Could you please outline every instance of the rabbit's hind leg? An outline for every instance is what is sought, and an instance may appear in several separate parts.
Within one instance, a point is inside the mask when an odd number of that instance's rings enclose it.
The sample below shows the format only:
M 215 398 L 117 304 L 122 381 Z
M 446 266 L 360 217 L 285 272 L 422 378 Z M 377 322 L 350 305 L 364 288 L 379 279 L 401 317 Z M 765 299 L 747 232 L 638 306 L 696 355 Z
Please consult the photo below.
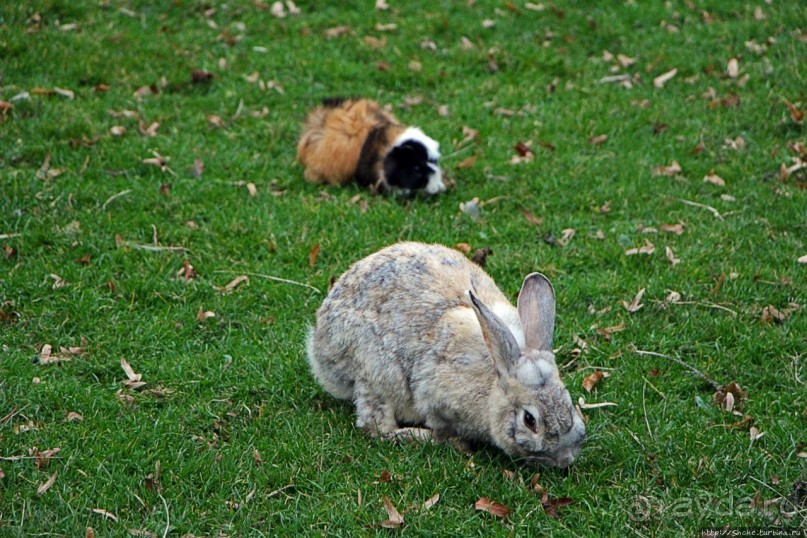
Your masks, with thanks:
M 356 426 L 366 431 L 373 437 L 381 436 L 385 438 L 398 429 L 398 425 L 396 421 L 394 411 L 391 407 L 385 400 L 368 389 L 367 385 L 357 380 L 354 386 L 354 402 L 356 410 Z

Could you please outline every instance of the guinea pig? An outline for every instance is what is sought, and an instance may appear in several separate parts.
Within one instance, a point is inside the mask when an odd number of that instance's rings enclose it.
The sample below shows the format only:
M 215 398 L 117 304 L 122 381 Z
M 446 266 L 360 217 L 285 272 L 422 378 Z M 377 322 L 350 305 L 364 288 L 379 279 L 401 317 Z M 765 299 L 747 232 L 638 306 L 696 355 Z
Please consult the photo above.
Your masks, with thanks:
M 360 185 L 381 193 L 397 192 L 407 196 L 422 190 L 430 195 L 440 193 L 446 189 L 439 164 L 440 154 L 439 143 L 416 127 L 402 125 L 391 113 L 383 109 L 376 101 L 360 98 L 333 98 L 325 100 L 307 114 L 297 149 L 297 159 L 305 167 L 304 178 L 310 182 L 343 185 L 355 179 Z

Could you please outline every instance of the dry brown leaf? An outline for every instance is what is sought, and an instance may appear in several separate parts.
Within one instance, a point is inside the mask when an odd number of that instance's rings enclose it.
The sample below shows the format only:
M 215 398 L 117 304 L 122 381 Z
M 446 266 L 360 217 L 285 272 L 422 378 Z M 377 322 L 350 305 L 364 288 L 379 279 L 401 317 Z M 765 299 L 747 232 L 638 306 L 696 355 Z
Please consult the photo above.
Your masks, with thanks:
M 679 223 L 675 224 L 663 224 L 658 227 L 661 231 L 674 233 L 677 235 L 682 235 L 684 231 L 685 227 L 684 223 L 679 221 Z
M 437 493 L 424 502 L 424 510 L 428 510 L 438 503 L 440 499 L 440 495 L 441 494 Z
M 630 313 L 634 313 L 641 309 L 645 305 L 641 304 L 641 300 L 645 292 L 645 288 L 641 288 L 637 293 L 631 303 L 628 303 L 625 301 L 622 302 L 624 308 Z
M 654 175 L 674 176 L 680 174 L 682 170 L 679 164 L 676 160 L 673 160 L 670 165 L 666 166 L 657 166 L 652 169 L 653 176 Z
M 727 75 L 731 78 L 737 78 L 739 71 L 739 62 L 737 58 L 731 58 L 727 64 Z
M 85 538 L 95 538 L 95 532 L 93 528 L 91 527 L 87 527 L 85 531 Z
M 803 255 L 798 258 L 797 261 L 800 264 L 807 264 L 807 255 Z
M 531 212 L 526 210 L 521 209 L 521 213 L 527 222 L 536 226 L 541 226 L 544 220 L 543 217 L 538 217 Z
M 118 522 L 118 517 L 106 510 L 99 508 L 92 508 L 91 510 L 92 512 L 103 516 L 115 522 Z
M 805 111 L 798 108 L 792 103 L 787 100 L 783 100 L 788 109 L 790 113 L 791 119 L 797 124 L 801 125 L 804 119 L 805 115 Z
M 351 32 L 350 27 L 342 25 L 344 26 L 338 26 L 327 29 L 324 32 L 325 37 L 330 38 L 338 37 L 350 34 Z
M 211 311 L 204 311 L 202 307 L 200 306 L 198 311 L 197 313 L 196 320 L 197 322 L 201 322 L 207 319 L 216 317 L 215 313 Z
M 761 432 L 759 429 L 754 426 L 750 426 L 749 432 L 750 440 L 753 442 L 764 436 L 765 432 Z
M 204 164 L 202 160 L 197 157 L 194 161 L 192 171 L 193 177 L 197 178 L 201 177 L 204 170 Z
M 473 155 L 469 157 L 458 163 L 457 167 L 460 169 L 467 169 L 471 167 L 476 163 L 478 159 L 478 155 Z
M 653 79 L 653 84 L 655 88 L 661 88 L 671 79 L 676 76 L 677 72 L 676 68 L 673 69 L 658 76 Z
M 380 475 L 378 481 L 378 483 L 389 483 L 392 481 L 392 477 L 389 471 L 387 470 L 383 470 Z
M 383 500 L 385 509 L 388 515 L 388 519 L 380 523 L 380 526 L 386 528 L 399 528 L 404 522 L 404 518 L 397 510 L 387 496 L 383 496 Z
M 761 317 L 764 322 L 769 323 L 780 323 L 784 321 L 788 316 L 790 312 L 784 312 L 779 310 L 771 305 L 769 305 L 763 308 Z
M 714 397 L 716 404 L 723 409 L 729 412 L 733 410 L 735 406 L 741 406 L 744 402 L 746 398 L 746 393 L 737 383 L 733 382 L 723 386 L 722 386 L 715 392 Z
M 512 512 L 512 510 L 506 506 L 502 504 L 485 497 L 481 497 L 476 501 L 475 506 L 476 510 L 484 511 L 501 518 L 507 518 Z
M 53 90 L 56 94 L 71 100 L 75 98 L 75 94 L 72 90 L 56 87 L 54 87 Z
M 112 126 L 110 129 L 110 134 L 117 137 L 122 136 L 126 133 L 126 129 L 124 126 L 116 125 L 117 126 Z
M 550 499 L 548 496 L 548 492 L 543 491 L 542 496 L 542 505 L 547 515 L 554 518 L 558 518 L 559 516 L 557 512 L 558 509 L 569 505 L 573 503 L 572 499 L 568 497 L 564 497 L 555 499 Z
M 454 245 L 454 249 L 459 251 L 466 255 L 470 253 L 472 249 L 472 247 L 467 243 L 456 243 L 458 244 Z
M 641 247 L 628 249 L 625 251 L 625 255 L 629 256 L 639 254 L 643 254 L 650 255 L 655 252 L 655 248 L 653 244 L 648 240 L 646 239 L 644 240 L 645 244 Z
M 386 37 L 380 39 L 373 36 L 364 36 L 363 40 L 365 44 L 374 49 L 381 49 L 386 47 L 387 41 Z
M 249 277 L 246 275 L 240 275 L 223 287 L 217 287 L 218 290 L 224 293 L 229 293 L 233 291 L 236 287 L 245 282 L 249 284 Z
M 309 263 L 310 267 L 314 267 L 317 261 L 320 249 L 319 243 L 315 243 L 312 247 L 309 253 Z
M 601 328 L 596 329 L 597 334 L 603 336 L 608 343 L 612 340 L 612 334 L 623 331 L 627 328 L 625 322 L 622 322 L 617 325 Z
M 257 189 L 254 183 L 250 182 L 246 182 L 246 187 L 249 193 L 249 196 L 253 198 L 257 196 Z
M 78 422 L 83 421 L 83 416 L 77 412 L 71 411 L 66 415 L 66 419 L 65 420 L 69 422 Z
M 590 393 L 593 388 L 604 378 L 610 376 L 610 372 L 600 371 L 598 370 L 587 376 L 583 379 L 582 385 L 585 390 Z
M 666 248 L 665 246 L 665 251 L 667 259 L 669 260 L 673 267 L 680 263 L 681 259 L 675 257 L 675 255 L 671 247 L 667 246 Z
M 603 143 L 608 140 L 608 135 L 606 134 L 600 134 L 602 135 L 593 136 L 589 138 L 589 143 L 593 145 L 599 145 Z
M 37 494 L 41 495 L 48 491 L 55 482 L 59 472 L 54 472 L 47 480 L 38 486 L 37 490 Z
M 712 171 L 703 178 L 704 182 L 707 182 L 720 187 L 725 187 L 726 183 L 724 179 L 714 173 L 714 171 Z

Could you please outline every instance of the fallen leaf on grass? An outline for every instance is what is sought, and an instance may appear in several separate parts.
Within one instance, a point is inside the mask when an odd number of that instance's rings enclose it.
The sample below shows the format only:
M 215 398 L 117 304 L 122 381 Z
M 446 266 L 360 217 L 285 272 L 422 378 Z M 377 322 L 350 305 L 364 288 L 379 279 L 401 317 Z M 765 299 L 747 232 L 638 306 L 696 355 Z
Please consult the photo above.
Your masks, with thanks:
M 606 134 L 600 134 L 602 135 L 593 136 L 589 138 L 589 143 L 592 145 L 599 145 L 603 143 L 608 140 L 608 135 Z
M 666 248 L 665 246 L 665 253 L 667 258 L 670 262 L 673 267 L 682 261 L 681 260 L 681 259 L 675 257 L 675 255 L 671 247 L 667 246 Z
M 673 69 L 658 76 L 653 79 L 653 84 L 655 88 L 661 88 L 671 79 L 676 76 L 677 72 L 676 68 Z
M 739 71 L 739 62 L 737 58 L 731 58 L 727 64 L 727 69 L 726 74 L 731 78 L 737 78 Z
M 34 457 L 37 469 L 43 469 L 49 464 L 52 457 L 59 453 L 61 450 L 61 448 L 57 447 L 55 448 L 46 450 L 41 453 L 37 448 L 34 453 Z
M 798 305 L 792 304 L 789 308 L 780 310 L 771 305 L 769 305 L 763 308 L 761 317 L 764 322 L 769 323 L 781 323 L 787 319 L 792 312 L 798 309 Z
M 611 342 L 613 333 L 624 331 L 627 328 L 625 323 L 621 322 L 619 325 L 612 326 L 601 328 L 596 329 L 597 334 L 603 336 L 607 342 Z
M 475 502 L 475 510 L 485 511 L 495 516 L 502 518 L 508 517 L 512 512 L 512 510 L 506 506 L 502 504 L 485 497 L 481 497 Z
M 702 181 L 707 182 L 720 187 L 725 187 L 726 183 L 724 179 L 714 173 L 714 171 L 712 171 L 704 177 Z
M 117 516 L 106 510 L 99 508 L 92 508 L 91 510 L 92 512 L 103 516 L 115 522 L 119 521 Z
M 71 100 L 75 98 L 75 94 L 72 90 L 56 87 L 54 87 L 53 90 L 56 94 Z
M 136 390 L 146 385 L 146 382 L 142 381 L 142 374 L 136 373 L 125 358 L 121 357 L 120 363 L 128 379 L 124 381 L 124 386 L 131 390 Z
M 783 100 L 789 111 L 792 121 L 800 126 L 802 124 L 805 116 L 805 111 L 801 110 L 788 100 Z
M 69 422 L 79 422 L 83 420 L 83 416 L 80 414 L 76 412 L 71 411 L 66 415 L 66 419 L 65 420 Z
M 641 309 L 645 305 L 641 304 L 641 300 L 645 292 L 645 288 L 641 288 L 637 293 L 631 303 L 628 303 L 625 301 L 622 302 L 624 308 L 630 313 L 634 313 Z
M 71 360 L 84 352 L 83 348 L 76 346 L 65 347 L 61 346 L 58 353 L 54 355 L 52 346 L 49 344 L 45 344 L 41 349 L 38 358 L 38 363 L 44 365 L 48 365 Z
M 610 376 L 610 372 L 600 371 L 598 370 L 589 375 L 583 380 L 582 385 L 585 390 L 590 393 L 593 388 L 604 378 Z
M 454 245 L 454 249 L 459 251 L 466 255 L 470 253 L 472 248 L 468 243 L 456 243 L 458 244 Z
M 423 506 L 425 510 L 428 510 L 438 503 L 440 499 L 440 494 L 438 493 L 429 498 L 427 501 L 425 501 Z
M 673 160 L 670 165 L 666 166 L 657 166 L 651 169 L 653 175 L 674 176 L 680 174 L 682 170 L 679 164 L 676 160 Z
M 142 159 L 142 163 L 158 167 L 163 172 L 171 169 L 166 165 L 170 159 L 170 157 L 160 155 L 157 151 L 151 151 L 154 157 Z
M 193 177 L 197 178 L 201 177 L 204 170 L 204 164 L 202 160 L 196 157 L 193 164 L 192 173 Z
M 126 133 L 126 129 L 124 126 L 116 125 L 117 126 L 112 126 L 110 129 L 110 135 L 118 137 L 122 136 Z
M 754 426 L 751 426 L 749 430 L 749 434 L 751 442 L 753 442 L 764 436 L 765 432 L 761 432 L 759 429 Z
M 532 213 L 526 210 L 522 210 L 521 213 L 527 222 L 536 226 L 541 226 L 544 220 L 543 217 L 538 217 Z
M 733 407 L 742 405 L 746 398 L 746 393 L 736 382 L 732 382 L 723 386 L 722 386 L 715 392 L 714 397 L 716 404 L 723 409 L 730 412 L 735 408 Z
M 572 499 L 568 497 L 564 497 L 555 499 L 550 499 L 547 491 L 542 488 L 541 495 L 541 503 L 544 510 L 547 515 L 553 518 L 558 518 L 559 516 L 557 512 L 558 509 L 569 505 L 573 503 Z
M 197 313 L 196 320 L 197 322 L 201 322 L 207 319 L 216 317 L 215 313 L 211 311 L 204 311 L 202 307 L 200 306 L 198 311 Z
M 184 281 L 187 282 L 196 277 L 197 275 L 196 271 L 189 261 L 190 260 L 185 259 L 183 263 L 183 267 L 179 269 L 176 273 L 176 278 L 183 278 Z
M 380 523 L 380 526 L 384 528 L 399 528 L 404 522 L 404 518 L 397 510 L 387 496 L 383 496 L 383 500 L 385 509 L 388 515 L 388 519 Z
M 458 163 L 457 167 L 460 169 L 467 169 L 471 167 L 476 163 L 478 159 L 478 155 L 473 155 L 469 157 Z
M 800 264 L 807 264 L 807 255 L 803 255 L 797 259 L 797 262 Z
M 645 244 L 641 247 L 628 249 L 625 251 L 625 255 L 629 256 L 637 254 L 645 254 L 649 255 L 655 253 L 655 248 L 653 244 L 649 240 L 645 239 Z
M 313 268 L 317 261 L 320 249 L 319 243 L 315 243 L 312 247 L 309 253 L 309 266 Z
M 676 224 L 663 224 L 658 227 L 661 231 L 674 233 L 677 235 L 682 235 L 684 231 L 685 227 L 684 222 L 680 222 Z
M 59 472 L 54 472 L 47 480 L 38 486 L 37 490 L 37 494 L 41 495 L 48 491 L 55 482 Z
M 245 275 L 238 276 L 226 285 L 222 287 L 216 287 L 217 290 L 223 293 L 229 293 L 233 291 L 236 287 L 245 282 L 249 284 L 249 276 Z

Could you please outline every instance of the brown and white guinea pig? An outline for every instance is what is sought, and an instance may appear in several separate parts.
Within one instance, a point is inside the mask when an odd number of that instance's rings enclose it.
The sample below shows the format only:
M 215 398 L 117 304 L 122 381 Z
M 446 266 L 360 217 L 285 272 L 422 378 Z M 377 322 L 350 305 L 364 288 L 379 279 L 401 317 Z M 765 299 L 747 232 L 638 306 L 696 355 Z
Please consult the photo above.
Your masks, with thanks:
M 446 189 L 438 163 L 440 158 L 439 143 L 425 134 L 418 127 L 405 126 L 375 101 L 358 98 L 328 98 L 307 114 L 297 149 L 297 158 L 305 168 L 304 177 L 310 182 L 343 185 L 354 179 L 361 185 L 378 192 L 399 192 L 407 195 L 422 190 L 429 194 L 438 194 Z

